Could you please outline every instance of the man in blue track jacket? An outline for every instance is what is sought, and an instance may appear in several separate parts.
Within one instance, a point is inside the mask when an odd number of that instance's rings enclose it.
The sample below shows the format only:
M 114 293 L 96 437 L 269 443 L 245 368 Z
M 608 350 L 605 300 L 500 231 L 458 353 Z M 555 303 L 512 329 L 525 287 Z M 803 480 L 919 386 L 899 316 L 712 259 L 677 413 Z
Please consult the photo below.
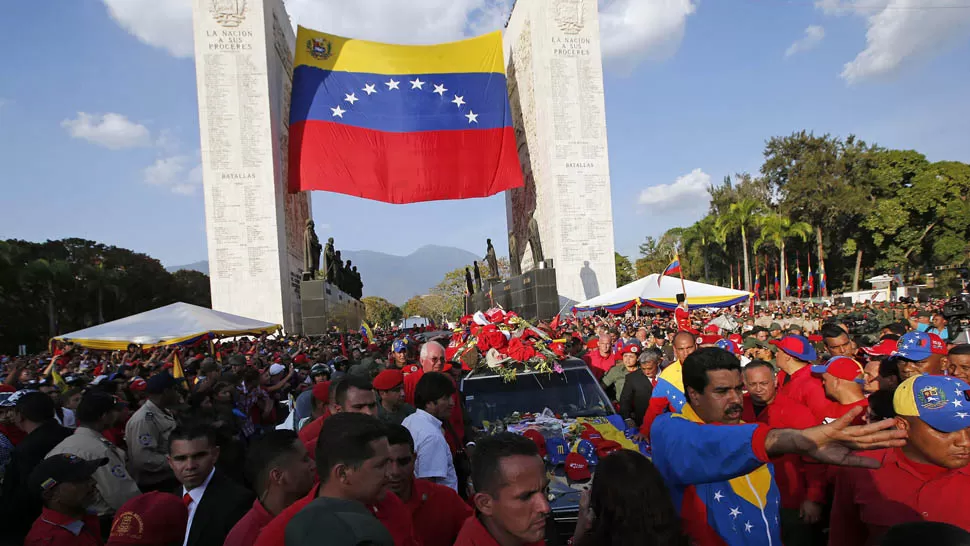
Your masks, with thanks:
M 698 546 L 743 545 L 781 546 L 779 509 L 780 499 L 769 458 L 786 453 L 795 453 L 815 458 L 824 463 L 872 467 L 874 460 L 851 454 L 852 450 L 905 445 L 905 432 L 892 430 L 893 420 L 862 426 L 848 426 L 861 409 L 855 409 L 833 423 L 804 430 L 773 429 L 763 424 L 743 424 L 741 420 L 743 387 L 740 363 L 734 355 L 717 348 L 701 348 L 683 361 L 683 383 L 688 401 L 679 413 L 660 415 L 652 425 L 651 436 L 654 463 L 665 479 L 688 535 Z

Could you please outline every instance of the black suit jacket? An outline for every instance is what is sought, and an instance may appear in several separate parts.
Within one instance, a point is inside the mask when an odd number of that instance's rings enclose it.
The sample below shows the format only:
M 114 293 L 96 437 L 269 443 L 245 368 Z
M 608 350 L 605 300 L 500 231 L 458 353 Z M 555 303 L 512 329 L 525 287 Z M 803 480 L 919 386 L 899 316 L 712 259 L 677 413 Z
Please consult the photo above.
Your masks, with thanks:
M 638 428 L 642 425 L 643 418 L 649 404 L 652 394 L 652 384 L 649 378 L 638 369 L 626 376 L 623 390 L 619 397 L 620 415 L 625 419 L 632 418 Z
M 254 493 L 238 484 L 216 469 L 194 514 L 188 540 L 186 546 L 205 546 L 222 545 L 232 528 L 250 509 L 255 499 Z M 182 497 L 182 487 L 176 491 L 177 496 Z

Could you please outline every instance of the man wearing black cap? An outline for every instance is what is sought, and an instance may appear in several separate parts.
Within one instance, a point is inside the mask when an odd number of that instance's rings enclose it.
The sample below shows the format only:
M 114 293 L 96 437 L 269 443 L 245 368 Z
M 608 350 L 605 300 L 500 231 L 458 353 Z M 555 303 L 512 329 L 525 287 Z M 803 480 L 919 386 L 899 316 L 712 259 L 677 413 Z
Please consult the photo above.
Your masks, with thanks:
M 176 426 L 176 422 L 169 409 L 179 403 L 179 395 L 175 387 L 180 383 L 167 372 L 151 376 L 146 382 L 147 401 L 129 420 L 125 429 L 125 437 L 130 457 L 129 470 L 142 491 L 165 490 L 174 489 L 178 484 L 168 464 L 167 457 L 169 435 Z
M 27 434 L 13 451 L 9 462 L 6 468 L 0 496 L 0 513 L 5 523 L 0 526 L 0 544 L 5 539 L 12 540 L 11 544 L 19 544 L 23 539 L 31 523 L 41 513 L 41 506 L 28 487 L 28 478 L 36 466 L 43 460 L 47 453 L 65 438 L 71 435 L 72 431 L 58 424 L 55 419 L 55 405 L 51 398 L 41 392 L 19 392 L 12 395 L 17 397 L 15 416 L 15 424 Z
M 44 507 L 42 513 L 34 522 L 24 542 L 24 546 L 98 546 L 102 544 L 99 525 L 97 516 L 88 514 L 87 509 L 96 490 L 92 474 L 100 467 L 107 463 L 107 459 L 86 460 L 74 455 L 59 454 L 42 461 L 32 472 L 29 479 L 30 494 L 41 497 Z
M 105 459 L 109 462 L 96 470 L 93 476 L 97 485 L 97 494 L 91 507 L 102 520 L 102 528 L 107 532 L 114 514 L 129 499 L 142 493 L 126 469 L 126 459 L 124 451 L 114 445 L 103 436 L 103 431 L 118 426 L 121 419 L 124 403 L 107 393 L 100 391 L 90 391 L 84 395 L 77 407 L 76 414 L 79 426 L 72 435 L 61 442 L 48 454 L 48 458 L 58 454 L 72 454 L 88 460 Z

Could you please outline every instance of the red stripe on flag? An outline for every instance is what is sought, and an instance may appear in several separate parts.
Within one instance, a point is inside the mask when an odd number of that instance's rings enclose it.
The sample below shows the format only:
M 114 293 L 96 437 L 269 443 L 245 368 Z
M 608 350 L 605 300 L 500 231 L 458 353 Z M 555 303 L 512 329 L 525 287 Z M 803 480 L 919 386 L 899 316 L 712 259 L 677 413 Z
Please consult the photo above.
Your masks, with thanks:
M 391 133 L 321 121 L 305 121 L 290 126 L 289 188 L 291 192 L 310 190 L 324 190 L 392 203 L 399 203 L 484 197 L 523 185 L 522 173 L 516 150 L 514 133 L 511 127 L 491 129 L 454 131 L 430 131 L 410 133 Z

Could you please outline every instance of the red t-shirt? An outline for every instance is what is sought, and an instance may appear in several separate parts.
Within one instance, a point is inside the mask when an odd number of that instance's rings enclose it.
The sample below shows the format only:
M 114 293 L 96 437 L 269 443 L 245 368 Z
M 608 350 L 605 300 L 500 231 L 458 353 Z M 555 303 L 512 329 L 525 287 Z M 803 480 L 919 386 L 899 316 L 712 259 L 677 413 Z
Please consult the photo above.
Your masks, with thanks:
M 394 493 L 387 492 L 384 498 L 376 505 L 368 507 L 391 534 L 396 546 L 419 546 L 420 542 L 415 537 L 410 515 L 403 503 Z M 285 528 L 294 516 L 318 496 L 319 484 L 313 487 L 309 494 L 284 510 L 264 526 L 255 542 L 255 546 L 285 546 Z
M 616 355 L 612 352 L 606 356 L 602 356 L 598 349 L 587 353 L 583 358 L 587 364 L 596 375 L 598 380 L 600 378 L 616 364 Z
M 254 501 L 253 506 L 236 524 L 227 536 L 223 546 L 253 546 L 256 542 L 259 532 L 275 517 L 266 510 L 258 499 Z
M 829 410 L 828 414 L 823 422 L 831 422 L 837 420 L 856 407 L 862 407 L 864 411 L 852 421 L 851 425 L 863 425 L 867 423 L 867 417 L 868 399 L 864 398 L 852 404 L 841 404 L 837 402 L 833 403 Z
M 99 520 L 96 515 L 86 515 L 83 520 L 76 520 L 71 517 L 44 507 L 41 514 L 33 524 L 24 542 L 24 546 L 103 546 L 101 537 Z
M 501 546 L 489 533 L 477 516 L 467 518 L 453 546 Z M 522 546 L 540 546 L 544 544 L 544 540 L 539 542 L 526 544 Z
M 315 448 L 323 423 L 331 415 L 329 407 L 322 416 L 306 424 L 298 433 L 298 437 L 304 444 L 311 458 L 315 458 Z
M 830 527 L 829 546 L 869 546 L 877 544 L 889 528 L 898 524 L 917 521 L 937 521 L 955 525 L 970 532 L 970 513 L 965 506 L 966 491 L 970 490 L 970 466 L 948 471 L 941 467 L 917 463 L 907 458 L 899 448 L 859 452 L 858 454 L 881 461 L 881 467 L 876 469 L 841 467 L 837 473 Z
M 783 373 L 779 373 L 779 382 L 780 386 L 778 392 L 808 407 L 817 420 L 817 424 L 822 424 L 832 411 L 837 411 L 832 407 L 838 404 L 827 398 L 820 378 L 812 375 L 810 366 L 805 366 L 789 376 Z
M 473 511 L 452 488 L 423 479 L 412 479 L 412 496 L 405 505 L 410 513 L 415 533 L 424 546 L 451 546 L 455 541 L 466 519 L 473 515 Z

